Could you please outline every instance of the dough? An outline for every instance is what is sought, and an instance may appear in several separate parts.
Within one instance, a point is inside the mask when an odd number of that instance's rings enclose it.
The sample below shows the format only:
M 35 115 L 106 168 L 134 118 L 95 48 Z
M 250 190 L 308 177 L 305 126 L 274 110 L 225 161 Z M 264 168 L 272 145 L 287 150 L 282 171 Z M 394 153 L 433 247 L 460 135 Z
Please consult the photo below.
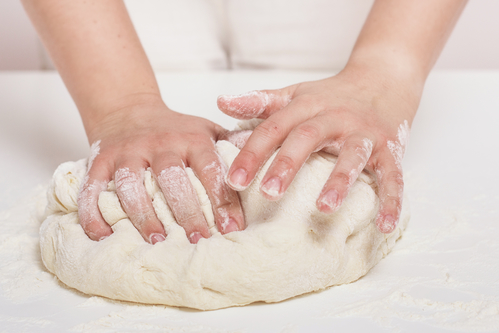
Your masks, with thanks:
M 109 298 L 144 303 L 187 307 L 207 310 L 247 304 L 258 301 L 277 302 L 298 295 L 357 280 L 364 275 L 388 253 L 400 236 L 409 219 L 407 204 L 403 208 L 399 227 L 389 235 L 382 234 L 376 228 L 374 221 L 378 206 L 375 183 L 368 174 L 362 174 L 352 187 L 349 195 L 339 210 L 330 216 L 316 210 L 315 203 L 323 185 L 333 169 L 335 158 L 323 153 L 313 153 L 300 171 L 283 198 L 275 203 L 264 199 L 258 190 L 262 178 L 273 158 L 268 161 L 251 186 L 240 194 L 248 229 L 223 236 L 217 231 L 207 193 L 189 168 L 188 173 L 197 191 L 205 215 L 211 227 L 212 238 L 201 239 L 197 245 L 190 244 L 183 229 L 177 225 L 159 189 L 149 171 L 145 172 L 145 186 L 159 218 L 162 222 L 168 235 L 166 241 L 152 245 L 145 242 L 122 210 L 111 182 L 107 191 L 101 194 L 99 203 L 102 215 L 115 231 L 111 236 L 100 242 L 89 240 L 78 223 L 76 197 L 86 170 L 86 160 L 64 163 L 56 170 L 48 194 L 47 217 L 41 227 L 40 238 L 42 258 L 46 268 L 67 285 L 87 294 L 104 296 Z M 227 141 L 218 141 L 217 149 L 228 166 L 240 150 Z

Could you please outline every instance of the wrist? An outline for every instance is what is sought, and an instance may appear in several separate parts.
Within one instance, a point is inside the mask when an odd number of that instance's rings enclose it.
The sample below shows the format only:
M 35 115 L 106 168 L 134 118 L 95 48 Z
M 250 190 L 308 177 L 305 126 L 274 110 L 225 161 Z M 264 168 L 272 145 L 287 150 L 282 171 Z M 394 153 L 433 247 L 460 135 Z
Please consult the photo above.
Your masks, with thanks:
M 151 114 L 158 111 L 165 112 L 171 111 L 165 104 L 159 94 L 149 93 L 140 93 L 125 96 L 114 103 L 107 104 L 103 107 L 95 108 L 86 112 L 80 110 L 87 137 L 90 144 L 101 139 L 107 134 L 123 130 L 124 126 L 133 126 L 133 124 L 139 124 Z
M 405 84 L 411 84 L 416 89 L 422 90 L 428 74 L 424 67 L 420 65 L 417 61 L 408 56 L 390 54 L 390 52 L 384 52 L 373 50 L 366 51 L 354 50 L 351 55 L 345 67 L 347 69 L 352 68 L 372 72 L 377 72 L 381 75 L 388 77 Z
M 391 111 L 404 115 L 404 119 L 411 123 L 417 111 L 422 94 L 424 85 L 424 80 L 415 75 L 409 70 L 403 71 L 399 71 L 388 63 L 383 59 L 379 60 L 375 58 L 358 58 L 350 60 L 342 71 L 337 75 L 347 82 L 356 87 L 364 98 L 372 103 L 374 109 L 382 109 L 386 112 Z
M 388 89 L 394 89 L 405 95 L 409 98 L 420 100 L 426 79 L 426 76 L 420 68 L 409 61 L 405 61 L 401 59 L 394 61 L 388 57 L 373 55 L 354 55 L 353 53 L 344 69 L 339 73 L 358 79 L 364 79 L 370 81 Z

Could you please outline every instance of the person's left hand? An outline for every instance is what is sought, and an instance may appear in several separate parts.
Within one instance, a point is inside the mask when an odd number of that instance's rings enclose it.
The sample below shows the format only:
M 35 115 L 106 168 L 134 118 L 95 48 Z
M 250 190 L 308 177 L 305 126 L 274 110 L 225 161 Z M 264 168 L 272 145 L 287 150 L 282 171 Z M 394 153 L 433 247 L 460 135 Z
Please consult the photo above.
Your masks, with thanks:
M 277 200 L 281 198 L 304 163 L 312 152 L 322 150 L 338 156 L 338 160 L 317 201 L 319 211 L 330 213 L 338 209 L 347 195 L 351 186 L 364 168 L 375 176 L 379 187 L 380 209 L 376 219 L 376 224 L 381 232 L 388 233 L 394 230 L 398 222 L 402 204 L 403 182 L 401 162 L 409 132 L 409 128 L 418 106 L 420 97 L 420 86 L 369 68 L 347 68 L 335 76 L 323 80 L 303 83 L 276 90 L 256 91 L 236 96 L 221 95 L 218 99 L 218 108 L 230 116 L 240 119 L 260 118 L 265 119 L 254 131 L 234 161 L 228 173 L 227 182 L 235 190 L 243 190 L 252 182 L 257 172 L 276 149 L 280 150 L 261 182 L 260 192 L 269 200 Z

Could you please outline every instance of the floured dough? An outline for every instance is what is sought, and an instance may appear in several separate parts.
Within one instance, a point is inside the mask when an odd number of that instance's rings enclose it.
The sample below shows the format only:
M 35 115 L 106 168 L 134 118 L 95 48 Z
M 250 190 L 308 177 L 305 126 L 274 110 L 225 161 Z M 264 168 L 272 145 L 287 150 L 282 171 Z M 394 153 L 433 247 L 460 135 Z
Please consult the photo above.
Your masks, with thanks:
M 145 172 L 145 186 L 159 218 L 164 225 L 167 236 L 166 241 L 153 245 L 146 243 L 124 213 L 114 191 L 114 183 L 109 183 L 108 191 L 101 194 L 99 204 L 103 216 L 115 233 L 100 242 L 91 241 L 84 233 L 78 222 L 76 197 L 86 170 L 86 160 L 64 163 L 56 170 L 48 195 L 48 216 L 41 226 L 41 251 L 44 265 L 67 285 L 85 293 L 134 302 L 188 307 L 207 310 L 247 304 L 258 301 L 277 302 L 297 295 L 356 280 L 364 275 L 390 251 L 409 220 L 409 214 L 405 204 L 399 225 L 395 231 L 388 235 L 378 232 L 374 222 L 378 206 L 375 184 L 370 176 L 362 174 L 352 187 L 349 195 L 337 213 L 329 215 L 318 212 L 315 203 L 323 185 L 333 169 L 335 159 L 328 154 L 314 153 L 305 164 L 282 199 L 277 202 L 270 202 L 263 198 L 258 190 L 261 180 L 274 157 L 268 161 L 250 187 L 240 194 L 247 225 L 246 230 L 223 236 L 217 231 L 208 197 L 200 182 L 188 168 L 189 176 L 196 189 L 205 215 L 211 227 L 212 238 L 201 239 L 197 245 L 190 244 L 183 229 L 177 225 L 159 189 L 149 171 Z M 217 149 L 227 165 L 231 164 L 239 150 L 228 141 L 218 141 Z

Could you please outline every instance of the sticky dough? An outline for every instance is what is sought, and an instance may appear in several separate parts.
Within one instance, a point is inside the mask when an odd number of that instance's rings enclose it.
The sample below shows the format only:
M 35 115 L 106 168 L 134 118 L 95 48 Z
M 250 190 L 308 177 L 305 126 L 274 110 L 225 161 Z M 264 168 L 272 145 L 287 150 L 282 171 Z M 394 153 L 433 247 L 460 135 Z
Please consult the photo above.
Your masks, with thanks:
M 87 294 L 104 296 L 109 298 L 144 303 L 187 307 L 207 310 L 248 304 L 256 301 L 277 302 L 302 294 L 357 280 L 364 275 L 388 253 L 400 236 L 409 219 L 407 204 L 403 208 L 399 226 L 390 235 L 382 234 L 376 228 L 374 221 L 379 204 L 374 180 L 365 173 L 353 184 L 350 193 L 339 210 L 330 216 L 317 211 L 315 203 L 323 185 L 334 167 L 335 158 L 323 153 L 314 153 L 307 161 L 282 199 L 277 202 L 266 201 L 258 191 L 261 180 L 273 157 L 265 165 L 250 187 L 239 193 L 244 210 L 247 227 L 244 231 L 221 235 L 215 225 L 210 202 L 204 188 L 191 170 L 187 169 L 191 181 L 196 189 L 204 214 L 211 228 L 212 238 L 201 239 L 197 245 L 190 244 L 183 229 L 177 225 L 159 189 L 149 171 L 145 171 L 145 185 L 157 214 L 167 233 L 166 241 L 152 245 L 145 242 L 121 208 L 112 181 L 100 196 L 99 205 L 103 216 L 115 232 L 110 237 L 98 242 L 90 240 L 79 225 L 76 200 L 79 188 L 86 171 L 86 160 L 63 163 L 55 172 L 48 194 L 47 219 L 42 223 L 40 243 L 43 261 L 46 267 L 67 285 Z M 230 165 L 240 150 L 227 141 L 219 141 L 216 148 L 226 164 Z

